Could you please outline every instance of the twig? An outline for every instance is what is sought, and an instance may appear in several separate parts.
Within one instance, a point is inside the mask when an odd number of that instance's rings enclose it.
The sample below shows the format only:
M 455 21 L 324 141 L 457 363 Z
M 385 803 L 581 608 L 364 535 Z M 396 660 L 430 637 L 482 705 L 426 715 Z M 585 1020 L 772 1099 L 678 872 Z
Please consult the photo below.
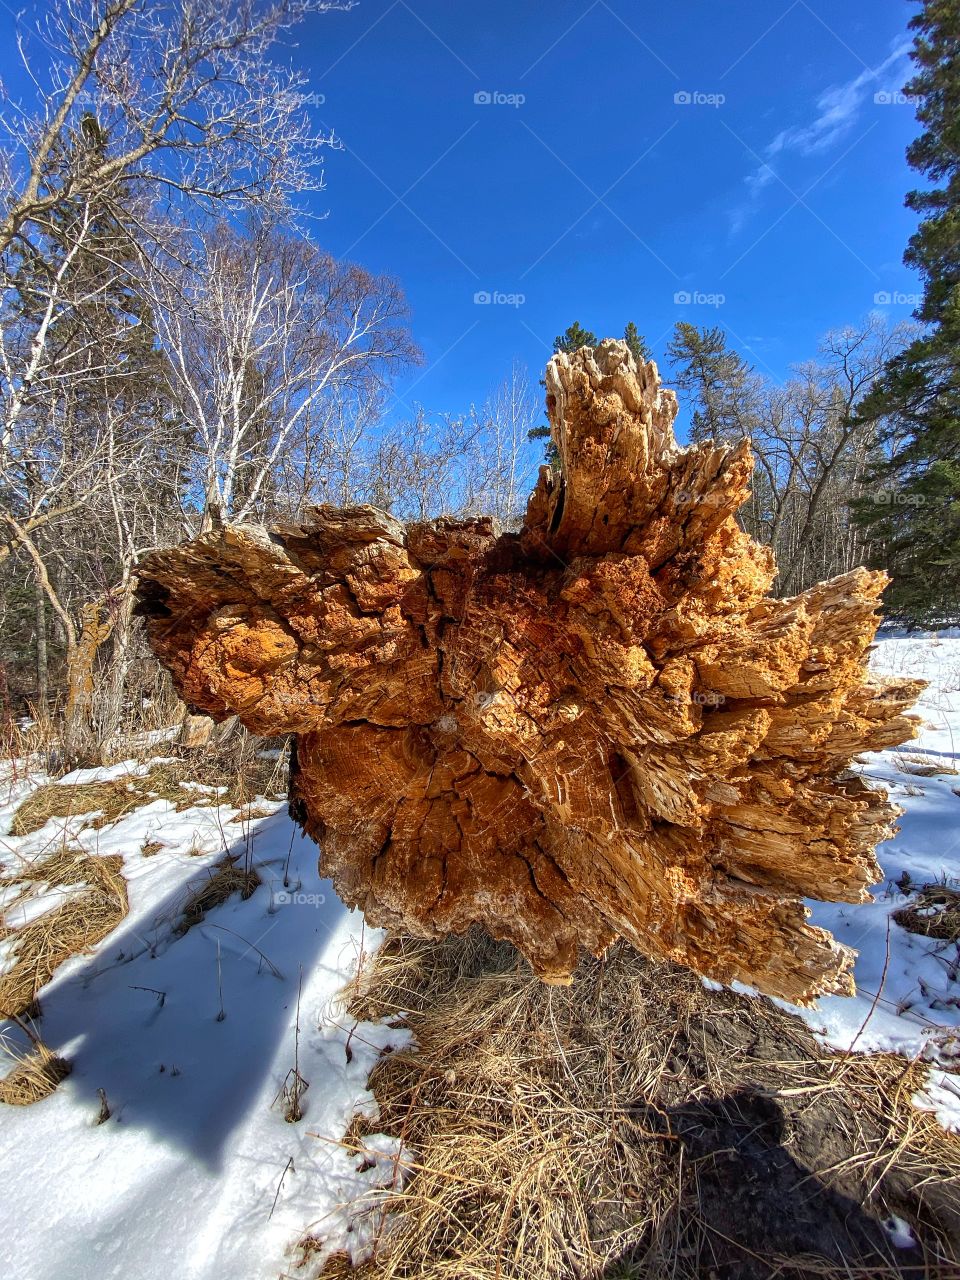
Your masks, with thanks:
M 145 991 L 154 994 L 158 997 L 158 1002 L 160 1009 L 164 1006 L 167 993 L 147 986 L 141 986 L 132 984 L 128 984 L 129 989 Z
M 275 1210 L 286 1174 L 292 1169 L 295 1171 L 294 1163 L 292 1157 L 288 1157 L 288 1160 L 280 1179 L 277 1188 L 273 1203 L 268 1217 L 268 1221 L 271 1219 Z

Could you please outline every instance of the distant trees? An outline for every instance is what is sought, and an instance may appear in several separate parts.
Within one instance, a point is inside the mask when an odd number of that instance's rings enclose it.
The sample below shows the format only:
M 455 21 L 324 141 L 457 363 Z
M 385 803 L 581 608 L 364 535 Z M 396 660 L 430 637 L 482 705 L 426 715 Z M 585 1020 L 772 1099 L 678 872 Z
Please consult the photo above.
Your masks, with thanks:
M 192 506 L 202 511 L 205 528 L 214 516 L 239 522 L 266 518 L 280 511 L 296 514 L 308 503 L 326 499 L 322 490 L 284 482 L 283 460 L 292 452 L 302 456 L 337 446 L 327 439 L 328 428 L 345 402 L 357 407 L 377 398 L 397 372 L 417 357 L 406 326 L 406 306 L 400 288 L 390 278 L 373 276 L 355 264 L 339 262 L 310 243 L 268 226 L 254 226 L 243 234 L 220 224 L 198 236 L 198 247 L 182 271 L 155 271 L 157 334 L 167 373 L 171 406 L 191 443 L 187 493 Z
M 690 404 L 694 439 L 728 441 L 749 437 L 756 461 L 751 498 L 740 514 L 743 525 L 754 537 L 774 548 L 780 573 L 775 588 L 780 595 L 795 594 L 815 582 L 854 567 L 871 554 L 863 531 L 854 517 L 859 504 L 872 499 L 882 503 L 884 494 L 871 490 L 869 476 L 878 454 L 874 426 L 861 418 L 860 409 L 890 358 L 907 345 L 914 328 L 909 324 L 890 327 L 875 313 L 863 325 L 832 331 L 822 340 L 817 358 L 794 366 L 792 376 L 781 386 L 761 376 L 728 344 L 723 329 L 678 324 L 668 349 L 673 366 L 673 380 Z
M 430 416 L 420 407 L 412 420 L 399 421 L 372 437 L 373 450 L 366 465 L 356 469 L 352 498 L 375 504 L 406 520 L 422 520 L 441 515 L 494 515 L 506 529 L 519 526 L 536 471 L 535 451 L 529 443 L 533 425 L 541 412 L 541 399 L 535 392 L 526 369 L 515 361 L 507 375 L 480 406 L 472 406 L 466 414 Z
M 917 115 L 924 129 L 907 150 L 908 162 L 930 185 L 907 194 L 906 205 L 921 215 L 920 225 L 910 240 L 903 260 L 920 273 L 924 298 L 915 315 L 926 327 L 905 349 L 893 355 L 869 397 L 858 407 L 861 420 L 874 426 L 879 454 L 870 481 L 889 501 L 860 504 L 859 516 L 872 544 L 875 563 L 887 568 L 894 578 L 885 600 L 892 613 L 914 624 L 941 625 L 960 622 L 960 137 L 960 7 L 955 0 L 927 0 L 909 23 L 916 36 L 912 56 L 918 70 L 904 91 L 918 99 Z
M 143 551 L 177 537 L 216 505 L 246 515 L 294 502 L 283 465 L 331 418 L 330 406 L 352 395 L 376 396 L 389 381 L 391 366 L 412 354 L 398 287 L 265 229 L 280 226 L 294 194 L 320 185 L 320 151 L 333 140 L 311 130 L 301 79 L 270 57 L 277 44 L 305 15 L 332 7 L 319 0 L 92 0 L 63 0 L 41 34 L 52 63 L 31 71 L 40 99 L 35 115 L 7 108 L 1 121 L 13 142 L 0 163 L 0 612 L 5 630 L 0 685 L 8 696 L 28 695 L 41 717 L 54 697 L 64 715 L 66 757 L 95 753 L 127 717 L 135 636 L 131 615 L 137 562 Z

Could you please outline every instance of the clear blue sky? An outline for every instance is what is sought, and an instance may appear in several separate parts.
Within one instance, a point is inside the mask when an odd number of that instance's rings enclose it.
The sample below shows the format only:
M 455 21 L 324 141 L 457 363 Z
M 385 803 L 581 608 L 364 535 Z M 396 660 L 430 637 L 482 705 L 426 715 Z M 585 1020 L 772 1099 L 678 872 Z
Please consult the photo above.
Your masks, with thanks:
M 602 336 L 619 336 L 632 318 L 661 362 L 675 320 L 724 325 L 732 342 L 760 369 L 780 380 L 793 362 L 809 357 L 826 329 L 863 318 L 883 291 L 897 299 L 919 288 L 900 260 L 916 218 L 902 207 L 904 193 L 915 182 L 903 155 L 917 128 L 911 104 L 894 100 L 908 73 L 906 23 L 917 6 L 905 0 L 686 0 L 675 4 L 614 0 L 483 0 L 472 5 L 439 0 L 363 0 L 351 10 L 314 16 L 288 55 L 308 76 L 317 128 L 336 130 L 345 149 L 327 154 L 325 191 L 311 199 L 312 233 L 328 250 L 399 278 L 411 305 L 413 330 L 426 362 L 401 381 L 397 414 L 420 402 L 431 412 L 458 412 L 481 400 L 519 357 L 538 378 L 556 335 L 575 319 Z M 22 92 L 14 48 L 12 9 L 1 1 L 8 54 L 2 77 Z M 523 304 L 474 302 L 477 293 L 523 296 Z M 884 307 L 893 320 L 910 314 L 910 301 Z
M 908 72 L 906 23 L 917 6 L 902 0 L 688 0 L 680 4 L 595 0 L 450 2 L 441 0 L 363 0 L 353 11 L 319 16 L 301 36 L 296 56 L 323 102 L 314 108 L 319 123 L 337 130 L 346 149 L 327 158 L 325 191 L 316 205 L 329 215 L 315 230 L 329 249 L 400 278 L 412 306 L 414 332 L 427 360 L 399 389 L 431 410 L 456 410 L 483 396 L 517 356 L 538 374 L 555 335 L 576 319 L 602 336 L 617 336 L 632 318 L 660 358 L 676 319 L 720 325 L 759 368 L 781 379 L 790 363 L 810 356 L 824 330 L 865 316 L 878 293 L 909 294 L 919 287 L 900 259 L 916 219 L 902 207 L 904 192 L 915 183 L 902 153 L 917 129 L 911 104 L 873 100 L 900 89 Z M 525 295 L 523 305 L 474 303 L 479 291 Z M 724 296 L 723 304 L 674 302 L 683 293 Z M 516 101 L 475 103 L 476 93 L 511 95 Z M 913 307 L 905 302 L 885 308 L 893 319 L 908 315 Z

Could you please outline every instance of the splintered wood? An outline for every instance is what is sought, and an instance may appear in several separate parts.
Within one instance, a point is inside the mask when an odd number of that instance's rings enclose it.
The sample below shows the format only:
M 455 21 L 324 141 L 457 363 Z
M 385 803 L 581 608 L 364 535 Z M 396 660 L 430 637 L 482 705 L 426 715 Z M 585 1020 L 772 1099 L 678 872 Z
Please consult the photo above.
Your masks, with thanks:
M 770 994 L 805 1003 L 822 991 L 850 992 L 850 951 L 808 923 L 802 897 L 858 902 L 881 876 L 873 854 L 897 815 L 884 794 L 844 771 L 852 756 L 914 737 L 914 718 L 906 715 L 923 682 L 872 677 L 865 666 L 884 575 L 858 569 L 785 601 L 769 598 L 774 562 L 735 522 L 753 469 L 749 445 L 677 447 L 672 427 L 678 406 L 651 363 L 638 368 L 624 343 L 610 341 L 550 360 L 546 399 L 561 466 L 542 469 L 520 533 L 501 533 L 489 518 L 408 524 L 370 507 L 317 508 L 304 525 L 230 526 L 149 558 L 142 570 L 140 597 L 152 644 L 190 707 L 219 719 L 235 713 L 256 734 L 296 734 L 290 785 L 291 811 L 321 847 L 321 869 L 371 923 L 426 936 L 463 931 L 475 921 L 517 946 L 545 982 L 567 983 L 581 946 L 598 955 L 617 937 L 724 983 L 737 979 Z

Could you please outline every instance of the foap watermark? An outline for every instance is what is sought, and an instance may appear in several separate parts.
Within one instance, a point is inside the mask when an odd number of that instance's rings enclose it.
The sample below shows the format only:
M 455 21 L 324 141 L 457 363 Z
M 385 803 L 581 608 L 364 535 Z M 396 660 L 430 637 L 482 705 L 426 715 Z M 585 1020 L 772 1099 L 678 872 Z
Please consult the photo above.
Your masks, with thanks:
M 879 489 L 869 495 L 871 501 L 877 505 L 912 507 L 918 507 L 926 504 L 926 498 L 923 494 L 905 493 L 891 489 Z
M 317 908 L 325 904 L 326 899 L 325 894 L 282 889 L 273 893 L 273 903 L 278 906 L 285 906 L 289 905 L 306 906 Z
M 691 695 L 691 701 L 696 704 L 705 707 L 718 707 L 722 705 L 726 702 L 726 698 L 723 694 L 710 690 L 695 690 Z
M 707 106 L 717 108 L 725 104 L 727 98 L 723 93 L 698 91 L 699 90 L 689 91 L 676 91 L 673 96 L 674 105 Z
M 673 300 L 675 305 L 698 305 L 718 307 L 723 306 L 726 300 L 724 293 L 680 290 L 674 293 Z
M 303 105 L 310 106 L 323 106 L 326 102 L 326 94 L 319 92 L 311 92 L 302 98 Z
M 474 104 L 480 106 L 507 106 L 518 108 L 526 102 L 526 95 L 519 92 L 508 93 L 497 90 L 482 90 L 474 93 L 473 98 Z
M 481 290 L 474 293 L 473 298 L 474 305 L 493 305 L 517 307 L 523 306 L 526 300 L 525 294 L 499 291 L 500 290 Z
M 907 94 L 899 90 L 885 90 L 875 92 L 873 100 L 876 105 L 905 105 L 916 106 L 920 101 L 919 96 Z
M 695 504 L 708 507 L 725 505 L 728 501 L 722 493 L 706 492 L 700 492 L 686 489 L 674 490 L 671 495 L 675 507 Z
M 923 294 L 911 292 L 880 290 L 875 293 L 873 298 L 874 304 L 879 306 L 898 305 L 907 305 L 915 307 L 919 306 L 923 300 Z

